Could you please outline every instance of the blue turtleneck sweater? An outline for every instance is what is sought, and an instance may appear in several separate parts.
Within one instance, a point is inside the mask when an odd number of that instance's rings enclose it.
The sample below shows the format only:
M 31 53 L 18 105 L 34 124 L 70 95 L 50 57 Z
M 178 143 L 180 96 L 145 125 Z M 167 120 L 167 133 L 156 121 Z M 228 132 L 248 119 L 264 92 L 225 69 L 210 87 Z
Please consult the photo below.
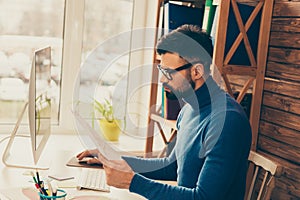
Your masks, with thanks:
M 242 200 L 245 192 L 245 188 L 247 165 L 247 160 L 251 143 L 251 130 L 249 122 L 241 106 L 232 98 L 219 88 L 210 76 L 203 85 L 192 95 L 184 99 L 186 103 L 179 115 L 177 121 L 177 125 L 178 131 L 176 144 L 170 156 L 166 158 L 154 158 L 148 159 L 129 157 L 123 157 L 136 173 L 131 182 L 129 190 L 152 200 L 195 200 Z M 176 180 L 179 186 L 173 186 L 153 181 L 156 180 Z

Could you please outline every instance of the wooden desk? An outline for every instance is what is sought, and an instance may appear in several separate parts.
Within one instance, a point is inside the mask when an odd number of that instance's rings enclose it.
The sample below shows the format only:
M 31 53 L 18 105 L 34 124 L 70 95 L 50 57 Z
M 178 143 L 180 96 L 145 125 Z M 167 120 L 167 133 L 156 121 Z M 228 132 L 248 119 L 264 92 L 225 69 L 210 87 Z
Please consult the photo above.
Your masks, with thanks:
M 107 200 L 111 199 L 134 200 L 140 200 L 144 198 L 132 193 L 127 190 L 122 190 L 112 187 L 110 193 L 91 191 L 81 190 L 77 190 L 76 187 L 77 179 L 82 168 L 68 167 L 65 165 L 70 158 L 85 149 L 81 143 L 77 135 L 76 134 L 72 135 L 51 135 L 47 144 L 41 156 L 46 160 L 50 161 L 49 170 L 40 171 L 40 177 L 48 177 L 49 174 L 62 174 L 67 175 L 74 176 L 74 179 L 66 181 L 57 182 L 59 187 L 64 190 L 66 190 L 68 194 L 66 199 L 71 199 L 76 196 L 91 195 L 96 196 L 100 200 L 102 199 Z M 0 166 L 0 193 L 4 194 L 12 199 L 29 199 L 23 194 L 22 189 L 26 188 L 30 188 L 34 190 L 34 186 L 32 182 L 32 177 L 24 174 L 31 170 L 24 169 L 14 168 L 5 167 L 1 161 Z M 0 150 L 1 156 L 4 149 L 6 145 L 7 141 L 0 144 Z M 19 148 L 20 152 L 24 148 L 29 148 L 18 144 L 18 147 L 13 146 L 13 148 Z M 0 135 L 0 139 L 6 136 L 7 135 Z

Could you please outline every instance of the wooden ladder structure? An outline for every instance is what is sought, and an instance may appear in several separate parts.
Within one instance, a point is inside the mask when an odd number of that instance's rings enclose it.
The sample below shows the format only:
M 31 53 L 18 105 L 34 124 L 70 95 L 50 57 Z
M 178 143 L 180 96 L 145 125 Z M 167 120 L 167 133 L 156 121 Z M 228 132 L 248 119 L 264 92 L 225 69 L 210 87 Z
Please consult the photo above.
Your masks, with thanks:
M 241 102 L 250 87 L 252 86 L 252 99 L 250 115 L 250 121 L 252 128 L 252 144 L 251 149 L 255 150 L 257 145 L 258 130 L 262 100 L 262 96 L 264 81 L 267 57 L 271 22 L 273 7 L 273 0 L 254 0 L 242 1 L 249 3 L 256 4 L 254 9 L 244 24 L 238 5 L 237 0 L 222 0 L 220 3 L 218 24 L 216 32 L 216 38 L 214 47 L 213 64 L 219 70 L 220 74 L 224 81 L 225 87 L 229 94 L 233 96 L 232 86 L 228 75 L 237 75 L 247 77 L 245 82 L 237 97 L 237 101 Z M 226 55 L 225 54 L 225 48 L 227 36 L 226 37 L 227 29 L 231 29 L 228 23 L 229 10 L 232 9 L 239 29 L 238 35 Z M 256 17 L 261 13 L 260 26 L 257 41 L 257 55 L 254 54 L 250 44 L 248 31 Z M 250 62 L 250 66 L 229 64 L 231 59 L 241 43 L 243 42 Z

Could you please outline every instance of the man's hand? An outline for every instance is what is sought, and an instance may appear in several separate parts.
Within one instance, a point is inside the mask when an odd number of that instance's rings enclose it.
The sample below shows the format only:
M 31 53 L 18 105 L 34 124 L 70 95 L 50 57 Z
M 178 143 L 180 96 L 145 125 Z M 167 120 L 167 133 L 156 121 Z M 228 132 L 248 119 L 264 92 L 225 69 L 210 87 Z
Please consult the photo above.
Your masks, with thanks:
M 79 161 L 86 157 L 90 157 L 92 158 L 87 160 L 87 164 L 103 164 L 98 160 L 100 159 L 97 159 L 98 154 L 99 154 L 101 153 L 97 150 L 99 149 L 94 149 L 90 150 L 86 150 L 80 153 L 76 156 Z
M 131 181 L 135 173 L 133 171 L 127 163 L 126 161 L 122 160 L 109 160 L 99 153 L 98 155 L 98 159 L 103 165 L 103 167 L 106 173 L 106 180 L 108 185 L 124 189 L 129 189 Z

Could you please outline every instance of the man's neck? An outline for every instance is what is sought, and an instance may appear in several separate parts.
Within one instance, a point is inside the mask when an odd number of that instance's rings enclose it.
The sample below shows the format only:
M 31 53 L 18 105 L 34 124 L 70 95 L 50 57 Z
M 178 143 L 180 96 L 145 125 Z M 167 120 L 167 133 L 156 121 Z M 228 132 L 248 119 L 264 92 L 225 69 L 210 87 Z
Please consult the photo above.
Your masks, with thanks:
M 195 91 L 199 89 L 205 82 L 209 76 L 210 75 L 203 75 L 201 78 L 195 81 L 195 88 L 194 89 Z

